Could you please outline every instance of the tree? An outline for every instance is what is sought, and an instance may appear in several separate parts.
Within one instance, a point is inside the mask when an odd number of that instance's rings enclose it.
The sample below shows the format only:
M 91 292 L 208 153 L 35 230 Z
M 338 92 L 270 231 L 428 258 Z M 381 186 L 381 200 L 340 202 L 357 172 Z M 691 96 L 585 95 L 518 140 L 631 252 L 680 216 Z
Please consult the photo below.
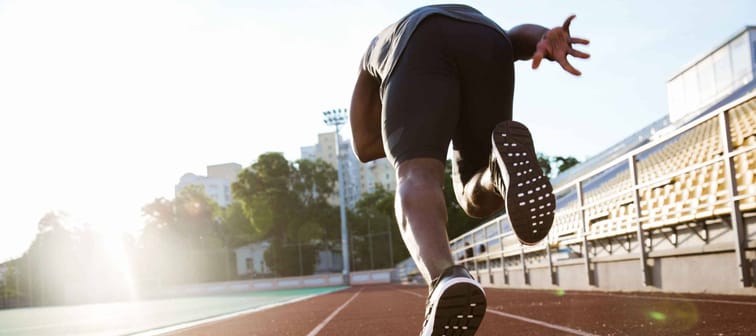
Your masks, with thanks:
M 558 156 L 553 159 L 555 160 L 558 165 L 558 173 L 562 174 L 561 173 L 576 165 L 580 163 L 580 161 L 575 158 L 571 156 L 566 157 Z
M 551 177 L 552 169 L 551 165 L 552 159 L 546 155 L 542 153 L 538 152 L 537 157 L 538 163 L 541 168 L 545 177 Z
M 8 308 L 15 307 L 20 305 L 20 299 L 21 295 L 19 283 L 19 272 L 18 268 L 19 258 L 5 263 L 6 269 L 0 282 L 0 299 L 1 300 L 0 308 Z
M 244 212 L 243 206 L 241 202 L 234 200 L 230 205 L 223 210 L 222 217 L 221 228 L 228 244 L 231 247 L 237 247 L 261 240 L 261 234 L 254 225 L 253 226 L 249 218 Z
M 286 160 L 281 153 L 266 153 L 259 156 L 256 162 L 238 174 L 239 180 L 232 185 L 233 195 L 240 203 L 254 230 L 260 238 L 269 240 L 272 244 L 265 253 L 266 264 L 275 272 L 282 276 L 312 273 L 316 259 L 314 251 L 302 251 L 309 246 L 314 246 L 319 242 L 323 245 L 329 235 L 328 224 L 334 217 L 334 207 L 327 203 L 328 197 L 333 194 L 336 177 L 335 169 L 323 161 L 314 161 L 302 160 L 292 163 Z M 297 261 L 292 264 L 291 259 Z
M 202 248 L 219 245 L 219 238 L 215 233 L 214 227 L 220 218 L 220 209 L 217 203 L 205 193 L 204 187 L 197 185 L 189 185 L 179 192 L 174 202 L 175 215 L 178 231 L 190 246 Z
M 394 193 L 385 189 L 381 184 L 377 184 L 374 192 L 364 194 L 356 204 L 349 222 L 350 224 L 349 231 L 353 239 L 351 248 L 354 269 L 388 268 L 393 267 L 395 263 L 408 257 L 409 253 L 404 244 L 394 214 Z
M 124 253 L 129 246 L 128 241 L 120 241 L 115 237 L 104 233 L 85 223 L 77 222 L 66 214 L 61 212 L 49 212 L 38 222 L 38 232 L 30 247 L 18 262 L 18 291 L 24 294 L 26 301 L 29 305 L 71 304 L 94 302 L 128 298 L 128 284 L 120 267 L 129 262 L 128 258 L 123 254 L 116 260 L 115 251 L 123 248 Z
M 218 204 L 205 193 L 204 187 L 197 185 L 190 185 L 180 191 L 174 200 L 159 198 L 144 206 L 142 210 L 147 219 L 140 241 L 139 266 L 143 274 L 148 278 L 144 280 L 156 286 L 167 284 L 186 283 L 206 281 L 226 280 L 231 276 L 230 255 L 222 222 L 222 212 Z
M 580 163 L 580 161 L 575 158 L 571 156 L 564 157 L 562 156 L 550 157 L 547 155 L 539 152 L 537 153 L 538 161 L 539 166 L 541 167 L 546 177 L 551 178 L 555 177 L 572 167 Z M 556 174 L 552 167 L 555 163 L 557 168 Z
M 279 153 L 267 153 L 260 155 L 256 163 L 242 170 L 238 175 L 238 179 L 232 186 L 232 191 L 235 198 L 241 202 L 244 212 L 248 216 L 255 230 L 259 232 L 263 238 L 284 241 L 288 226 L 292 219 L 292 210 L 296 211 L 299 205 L 292 189 L 292 168 L 289 162 Z

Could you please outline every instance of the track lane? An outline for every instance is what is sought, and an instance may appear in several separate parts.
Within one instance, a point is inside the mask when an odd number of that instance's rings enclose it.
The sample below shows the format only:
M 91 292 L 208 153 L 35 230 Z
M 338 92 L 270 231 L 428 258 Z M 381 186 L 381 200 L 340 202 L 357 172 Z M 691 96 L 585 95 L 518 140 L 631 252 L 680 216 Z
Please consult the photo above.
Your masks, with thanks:
M 489 311 L 481 325 L 478 335 L 540 335 L 751 335 L 756 328 L 756 297 L 741 296 L 683 295 L 648 293 L 615 293 L 545 290 L 521 290 L 486 288 Z M 314 335 L 325 336 L 367 335 L 415 336 L 419 334 L 427 291 L 426 287 L 393 285 L 375 285 L 353 288 L 225 321 L 202 326 L 174 334 L 176 335 L 307 335 L 321 325 Z
M 343 304 L 359 290 L 355 288 L 348 289 L 315 297 L 292 304 L 288 304 L 265 310 L 240 316 L 230 319 L 200 325 L 190 328 L 166 334 L 168 335 L 195 336 L 225 335 L 232 336 L 242 335 L 267 336 L 299 336 L 306 335 L 331 314 L 336 309 Z

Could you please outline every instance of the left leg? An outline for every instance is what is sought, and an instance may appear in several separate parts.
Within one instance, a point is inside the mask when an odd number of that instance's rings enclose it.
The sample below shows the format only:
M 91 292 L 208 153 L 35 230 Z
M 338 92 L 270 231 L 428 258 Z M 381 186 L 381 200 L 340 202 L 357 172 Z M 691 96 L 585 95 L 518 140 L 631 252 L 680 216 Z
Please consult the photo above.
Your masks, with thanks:
M 471 176 L 463 178 L 460 172 L 460 167 L 461 156 L 459 152 L 455 150 L 452 162 L 452 179 L 455 195 L 458 202 L 467 215 L 477 218 L 483 218 L 504 209 L 505 205 L 503 198 L 496 190 L 492 180 L 492 175 L 488 164 L 474 172 Z
M 504 209 L 505 202 L 494 186 L 490 167 L 492 146 L 491 133 L 497 123 L 512 119 L 512 106 L 514 90 L 514 70 L 512 49 L 508 40 L 498 32 L 491 30 L 485 30 L 474 39 L 467 39 L 468 43 L 457 46 L 457 62 L 461 76 L 461 116 L 453 140 L 452 176 L 455 195 L 459 204 L 469 216 L 480 218 L 489 216 Z

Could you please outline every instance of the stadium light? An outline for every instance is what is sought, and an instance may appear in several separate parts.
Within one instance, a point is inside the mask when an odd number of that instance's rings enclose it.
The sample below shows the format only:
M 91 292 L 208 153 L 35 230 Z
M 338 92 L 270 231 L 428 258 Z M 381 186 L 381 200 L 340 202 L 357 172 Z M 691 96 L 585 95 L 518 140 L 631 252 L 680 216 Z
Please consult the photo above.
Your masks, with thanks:
M 337 172 L 339 188 L 340 207 L 341 227 L 342 254 L 343 264 L 342 274 L 344 279 L 344 284 L 349 284 L 349 275 L 350 269 L 348 235 L 345 208 L 344 183 L 342 168 L 340 144 L 340 126 L 346 123 L 347 115 L 347 109 L 336 109 L 323 112 L 324 121 L 326 125 L 335 127 L 336 132 L 335 136 L 336 148 Z

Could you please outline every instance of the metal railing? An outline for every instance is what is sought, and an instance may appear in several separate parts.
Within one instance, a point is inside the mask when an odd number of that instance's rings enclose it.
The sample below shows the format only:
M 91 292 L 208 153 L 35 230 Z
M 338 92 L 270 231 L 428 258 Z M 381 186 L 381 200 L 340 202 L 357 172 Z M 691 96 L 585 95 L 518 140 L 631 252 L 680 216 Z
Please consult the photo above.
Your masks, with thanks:
M 549 237 L 534 247 L 522 248 L 513 235 L 507 214 L 500 216 L 450 241 L 453 254 L 460 264 L 472 264 L 483 261 L 490 266 L 490 260 L 500 258 L 502 265 L 505 258 L 520 255 L 523 262 L 526 251 L 540 250 L 546 253 L 551 268 L 551 249 L 560 245 L 581 244 L 586 252 L 588 241 L 629 233 L 634 234 L 640 248 L 639 259 L 641 265 L 643 285 L 648 285 L 651 281 L 648 269 L 648 250 L 645 240 L 646 229 L 678 224 L 675 220 L 660 221 L 656 214 L 652 215 L 650 200 L 644 193 L 650 195 L 653 190 L 681 180 L 687 174 L 693 174 L 710 166 L 717 167 L 721 165 L 724 170 L 725 196 L 708 203 L 689 210 L 714 207 L 719 215 L 729 215 L 735 235 L 734 250 L 737 257 L 738 275 L 742 286 L 751 286 L 749 263 L 745 256 L 748 243 L 739 202 L 756 196 L 756 188 L 746 185 L 744 194 L 738 193 L 737 174 L 749 173 L 736 171 L 735 158 L 756 150 L 756 144 L 742 144 L 738 149 L 732 148 L 730 111 L 740 106 L 744 106 L 756 98 L 756 92 L 752 92 L 693 121 L 666 135 L 641 146 L 594 169 L 555 189 L 553 194 L 567 196 L 558 198 L 555 218 L 572 214 L 577 221 L 555 224 Z M 668 141 L 684 135 L 712 119 L 718 123 L 719 148 L 715 157 L 669 172 L 664 172 L 639 184 L 639 163 L 656 152 L 664 151 Z M 629 185 L 626 189 L 610 193 L 601 197 L 592 196 L 590 202 L 584 200 L 585 185 L 607 171 L 624 172 L 625 168 L 629 173 Z M 619 229 L 616 221 L 607 224 L 615 227 L 607 232 L 593 233 L 590 225 L 611 219 L 600 216 L 588 218 L 587 214 L 602 204 L 609 204 L 609 208 L 623 206 L 629 210 L 623 223 L 628 224 Z M 578 206 L 565 208 L 564 198 L 572 199 L 573 192 Z M 686 220 L 681 214 L 673 211 L 666 216 Z M 587 273 L 589 260 L 588 253 L 584 253 Z M 608 177 L 601 184 L 612 183 L 612 178 Z M 499 247 L 493 249 L 487 248 L 498 243 Z M 481 245 L 486 247 L 485 251 L 480 250 Z M 594 185 L 591 190 L 602 187 Z M 747 113 L 756 113 L 753 108 Z M 472 257 L 468 251 L 473 248 Z M 681 211 L 679 206 L 675 211 Z

